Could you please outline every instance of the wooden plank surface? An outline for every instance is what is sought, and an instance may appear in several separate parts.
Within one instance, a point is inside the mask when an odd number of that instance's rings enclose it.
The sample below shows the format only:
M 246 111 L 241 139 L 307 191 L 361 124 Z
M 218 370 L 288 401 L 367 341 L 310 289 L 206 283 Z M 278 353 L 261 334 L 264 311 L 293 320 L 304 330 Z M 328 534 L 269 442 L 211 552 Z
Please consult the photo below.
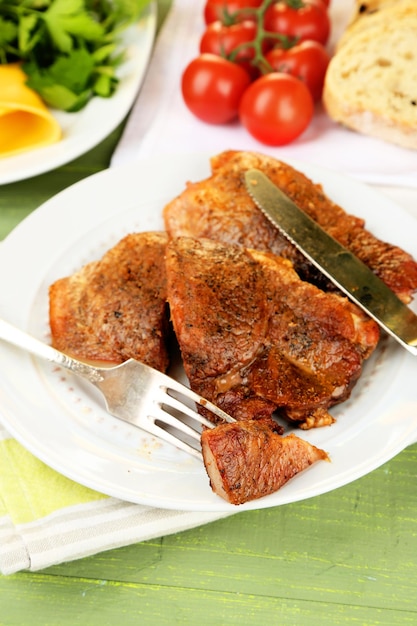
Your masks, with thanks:
M 277 508 L 243 513 L 188 531 L 135 545 L 32 573 L 26 572 L 0 578 L 0 626 L 109 626 L 194 624 L 211 625 L 304 625 L 333 626 L 351 624 L 364 626 L 417 624 L 417 445 L 413 445 L 369 475 L 345 487 L 313 499 Z M 122 126 L 94 150 L 56 171 L 0 188 L 0 238 L 4 237 L 22 219 L 49 197 L 73 183 L 106 167 L 121 132 Z M 159 2 L 163 14 L 170 3 Z
M 353 605 L 330 602 L 295 600 L 278 595 L 272 596 L 257 594 L 250 595 L 213 591 L 209 588 L 205 589 L 165 587 L 136 583 L 124 584 L 117 581 L 53 578 L 41 575 L 26 582 L 26 592 L 22 594 L 23 575 L 19 575 L 2 585 L 2 592 L 8 596 L 7 606 L 2 609 L 1 625 L 16 626 L 88 626 L 98 624 L 102 626 L 135 626 L 139 624 L 165 626 L 179 625 L 230 626 L 260 625 L 299 626 L 314 624 L 325 626 L 359 625 L 364 626 L 404 626 L 416 624 L 415 613 L 405 610 L 398 611 L 382 610 L 372 606 L 360 607 Z
M 417 576 L 417 499 L 415 487 L 417 469 L 417 445 L 411 447 L 369 475 L 343 488 L 310 500 L 277 508 L 243 513 L 185 532 L 53 567 L 38 573 L 21 573 L 0 579 L 0 625 L 27 624 L 43 626 L 50 624 L 66 626 L 115 624 L 119 614 L 125 623 L 170 624 L 259 624 L 261 619 L 265 624 L 357 624 L 376 625 L 417 624 L 417 597 L 415 591 Z
M 305 501 L 281 507 L 242 513 L 186 532 L 115 551 L 103 562 L 101 555 L 75 563 L 49 568 L 48 573 L 58 574 L 72 572 L 87 578 L 97 578 L 106 573 L 106 578 L 129 582 L 200 589 L 209 588 L 218 592 L 238 593 L 326 602 L 402 610 L 417 611 L 417 595 L 414 591 L 417 578 L 417 496 L 412 492 L 417 466 L 417 446 L 413 446 L 387 464 L 360 480 L 342 489 Z

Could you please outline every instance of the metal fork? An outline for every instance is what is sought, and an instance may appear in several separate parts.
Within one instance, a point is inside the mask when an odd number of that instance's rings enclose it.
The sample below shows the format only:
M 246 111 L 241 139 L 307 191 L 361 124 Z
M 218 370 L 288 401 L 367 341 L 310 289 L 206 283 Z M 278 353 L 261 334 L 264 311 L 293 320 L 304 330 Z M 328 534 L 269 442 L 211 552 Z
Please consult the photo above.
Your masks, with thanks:
M 212 429 L 215 425 L 186 403 L 190 400 L 207 409 L 217 417 L 227 422 L 235 422 L 233 418 L 212 403 L 170 377 L 138 361 L 131 359 L 113 367 L 96 367 L 72 358 L 15 327 L 6 321 L 0 319 L 0 338 L 33 354 L 65 368 L 94 385 L 103 395 L 108 413 L 172 444 L 197 458 L 202 459 L 200 445 L 201 425 Z

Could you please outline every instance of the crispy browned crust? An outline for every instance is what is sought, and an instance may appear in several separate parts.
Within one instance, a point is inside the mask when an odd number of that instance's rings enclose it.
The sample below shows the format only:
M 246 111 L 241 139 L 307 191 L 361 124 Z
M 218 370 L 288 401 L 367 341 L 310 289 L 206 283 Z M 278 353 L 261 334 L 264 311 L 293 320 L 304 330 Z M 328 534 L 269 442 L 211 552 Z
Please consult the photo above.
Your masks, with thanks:
M 363 220 L 347 213 L 324 194 L 321 186 L 316 184 L 294 168 L 271 157 L 251 152 L 225 151 L 211 159 L 213 175 L 201 182 L 189 183 L 183 193 L 167 205 L 163 211 L 166 229 L 171 238 L 180 236 L 203 237 L 265 251 L 270 251 L 291 260 L 301 277 L 328 289 L 328 282 L 272 225 L 254 204 L 247 191 L 242 178 L 243 172 L 251 167 L 261 169 L 295 202 L 327 231 L 361 259 L 405 302 L 409 302 L 417 286 L 417 263 L 409 254 L 397 247 L 379 240 L 365 229 Z
M 379 26 L 384 24 L 388 24 L 403 16 L 410 17 L 416 14 L 417 10 L 417 5 L 415 0 L 355 0 L 353 12 L 344 32 L 337 42 L 337 50 L 359 32 L 363 32 L 366 29 L 375 25 Z
M 182 237 L 170 241 L 167 247 L 167 291 L 173 325 L 181 351 L 185 370 L 192 388 L 239 420 L 270 417 L 277 407 L 290 419 L 308 427 L 332 423 L 327 408 L 346 399 L 360 374 L 363 362 L 372 352 L 380 338 L 378 326 L 347 300 L 335 294 L 324 293 L 317 287 L 301 280 L 288 261 L 277 256 L 209 240 Z
M 166 281 L 164 256 L 167 239 L 166 233 L 139 233 L 128 235 L 106 253 L 102 259 L 88 264 L 72 275 L 58 280 L 50 286 L 50 323 L 53 345 L 60 350 L 82 360 L 105 362 L 118 364 L 132 357 L 164 372 L 169 364 L 166 344 L 168 332 L 168 322 L 166 300 Z
M 203 458 L 213 491 L 230 503 L 237 505 L 271 494 L 279 489 L 294 476 L 319 460 L 328 460 L 327 453 L 292 434 L 283 437 L 272 430 L 269 425 L 262 420 L 222 424 L 211 430 L 207 429 L 201 434 Z

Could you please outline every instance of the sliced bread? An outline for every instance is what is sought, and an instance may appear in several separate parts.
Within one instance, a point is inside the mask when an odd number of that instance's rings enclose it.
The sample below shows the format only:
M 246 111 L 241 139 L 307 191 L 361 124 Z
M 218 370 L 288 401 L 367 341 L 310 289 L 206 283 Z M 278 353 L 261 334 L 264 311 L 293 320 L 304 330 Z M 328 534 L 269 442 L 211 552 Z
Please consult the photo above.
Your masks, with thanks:
M 328 67 L 323 94 L 323 103 L 330 117 L 336 121 L 358 132 L 376 137 L 407 148 L 417 149 L 417 15 L 400 15 L 394 20 L 371 26 L 351 36 L 335 54 Z
M 370 27 L 381 26 L 405 17 L 411 17 L 417 15 L 417 0 L 369 0 L 365 3 L 356 2 L 356 7 L 352 18 L 344 32 L 337 43 L 337 50 L 355 35 Z M 363 12 L 358 11 L 362 8 Z
M 398 4 L 400 0 L 354 0 L 354 6 L 352 15 L 349 23 L 351 24 L 360 19 L 364 16 L 374 13 L 385 7 Z

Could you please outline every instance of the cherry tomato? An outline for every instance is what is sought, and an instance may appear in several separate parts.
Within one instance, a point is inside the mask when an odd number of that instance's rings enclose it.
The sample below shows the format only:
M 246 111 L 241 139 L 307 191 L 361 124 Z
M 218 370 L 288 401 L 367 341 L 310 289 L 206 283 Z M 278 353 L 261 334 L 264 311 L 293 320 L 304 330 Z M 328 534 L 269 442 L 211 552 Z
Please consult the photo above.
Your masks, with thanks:
M 250 13 L 244 13 L 238 17 L 233 15 L 238 11 L 253 7 L 259 7 L 262 3 L 263 0 L 207 0 L 204 9 L 204 17 L 206 24 L 219 20 L 226 24 L 229 24 L 235 21 L 241 21 L 247 19 L 251 19 Z
M 208 25 L 200 41 L 200 53 L 211 53 L 220 56 L 229 56 L 231 52 L 239 46 L 254 40 L 257 30 L 255 23 L 247 20 L 242 22 L 227 26 L 220 21 L 213 22 Z M 244 60 L 251 60 L 254 56 L 254 48 L 249 46 L 239 51 L 233 61 L 236 62 Z
M 250 83 L 250 78 L 248 74 L 242 67 L 216 55 L 210 54 L 203 54 L 190 62 L 182 75 L 182 93 L 185 104 L 194 115 L 207 123 L 218 124 L 226 123 L 237 117 L 240 99 Z
M 290 74 L 303 81 L 309 89 L 315 101 L 320 101 L 326 72 L 330 60 L 330 56 L 325 47 L 317 41 L 304 41 L 287 50 L 276 48 L 268 52 L 265 56 L 266 59 L 275 71 L 282 72 Z
M 283 1 L 277 2 L 271 5 L 266 11 L 264 21 L 265 30 L 284 35 L 290 38 L 295 38 L 297 43 L 307 40 L 314 40 L 324 45 L 327 43 L 330 33 L 330 19 L 326 7 L 321 1 L 313 0 L 306 0 L 305 5 L 299 9 L 293 8 Z
M 326 11 L 328 8 L 329 4 L 329 0 L 303 0 L 301 1 L 305 3 L 303 4 L 313 4 L 325 9 Z
M 243 45 L 254 40 L 256 36 L 257 30 L 255 23 L 248 20 L 227 26 L 220 21 L 213 22 L 208 25 L 200 41 L 200 53 L 210 53 L 226 57 L 230 60 L 242 66 L 248 73 L 252 80 L 258 77 L 260 72 L 251 62 L 255 55 L 254 47 Z M 238 52 L 230 57 L 230 54 L 239 47 L 242 47 Z
M 245 91 L 240 102 L 239 111 L 239 117 L 242 124 L 254 138 L 265 144 L 273 146 L 279 146 L 287 144 L 296 139 L 308 126 L 312 118 L 314 110 L 314 103 L 310 92 L 304 83 L 289 74 L 279 73 L 270 73 L 255 80 Z

